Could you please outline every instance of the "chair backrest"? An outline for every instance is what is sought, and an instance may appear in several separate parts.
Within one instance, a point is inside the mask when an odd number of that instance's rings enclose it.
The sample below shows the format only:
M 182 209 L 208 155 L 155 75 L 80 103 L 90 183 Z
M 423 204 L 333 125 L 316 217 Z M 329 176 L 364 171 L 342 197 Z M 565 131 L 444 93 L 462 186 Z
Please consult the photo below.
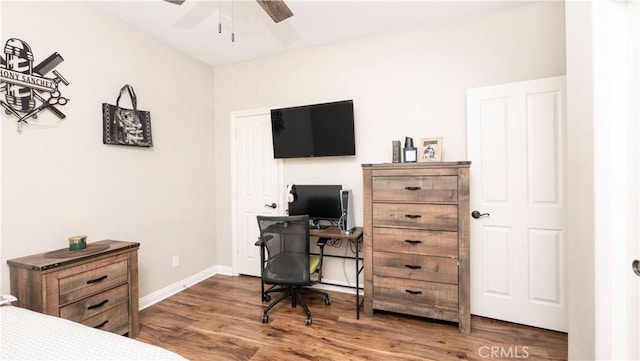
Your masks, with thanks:
M 267 251 L 267 258 L 262 270 L 262 278 L 265 283 L 288 285 L 306 285 L 311 284 L 310 275 L 309 254 L 310 250 L 309 241 L 309 219 L 307 215 L 299 216 L 257 216 L 258 224 L 260 231 L 260 236 Z

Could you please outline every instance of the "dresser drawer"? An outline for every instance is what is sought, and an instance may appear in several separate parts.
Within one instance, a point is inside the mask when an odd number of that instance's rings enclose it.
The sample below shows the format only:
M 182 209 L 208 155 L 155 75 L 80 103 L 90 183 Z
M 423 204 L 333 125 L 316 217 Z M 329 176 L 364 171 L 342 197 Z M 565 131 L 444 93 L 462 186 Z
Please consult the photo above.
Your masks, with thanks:
M 393 277 L 416 280 L 437 282 L 454 284 L 458 284 L 458 265 L 456 259 L 441 257 L 426 256 L 411 254 L 394 253 L 384 252 L 375 252 L 373 262 L 373 271 L 374 275 Z
M 127 283 L 128 279 L 128 272 L 127 261 L 123 261 L 114 263 L 101 267 L 87 270 L 86 267 L 78 267 L 78 273 L 59 279 L 59 290 L 60 304 L 64 305 L 89 295 L 97 293 L 114 287 L 115 286 Z
M 100 313 L 81 322 L 83 324 L 95 328 L 115 333 L 121 335 L 123 335 L 129 332 L 129 311 L 128 304 L 125 303 Z
M 458 285 L 394 278 L 373 275 L 373 292 L 374 296 L 373 301 L 373 308 L 396 312 L 400 312 L 425 317 L 435 318 L 457 322 L 459 318 L 458 315 Z
M 390 203 L 374 203 L 372 208 L 373 224 L 379 227 L 396 227 L 413 228 L 437 231 L 458 231 L 458 210 L 457 205 L 431 204 L 412 204 Z
M 373 227 L 373 248 L 374 252 L 394 252 L 458 258 L 458 233 L 449 231 L 433 231 L 395 228 Z
M 458 176 L 430 176 L 392 177 L 378 176 L 373 178 L 372 182 L 373 196 L 373 201 L 398 201 L 421 202 L 458 202 Z
M 81 321 L 88 318 L 122 304 L 126 304 L 128 301 L 128 287 L 126 284 L 115 288 L 81 300 L 60 308 L 60 317 L 61 317 L 75 321 Z

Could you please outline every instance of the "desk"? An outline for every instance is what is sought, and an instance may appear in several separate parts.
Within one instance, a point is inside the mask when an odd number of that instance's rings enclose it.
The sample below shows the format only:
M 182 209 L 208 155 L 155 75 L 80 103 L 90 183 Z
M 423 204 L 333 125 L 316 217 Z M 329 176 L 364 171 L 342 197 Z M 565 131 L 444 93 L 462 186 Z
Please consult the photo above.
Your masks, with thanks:
M 359 319 L 359 312 L 362 307 L 364 299 L 360 300 L 360 291 L 361 289 L 359 281 L 359 275 L 363 269 L 363 258 L 359 256 L 361 249 L 363 237 L 363 227 L 357 227 L 353 232 L 346 234 L 341 232 L 336 226 L 323 229 L 317 229 L 311 228 L 309 234 L 314 237 L 330 239 L 345 239 L 354 244 L 356 251 L 354 257 L 346 257 L 355 260 L 356 284 L 356 311 L 357 319 Z M 344 258 L 344 256 L 330 255 L 325 253 L 323 257 L 333 257 Z

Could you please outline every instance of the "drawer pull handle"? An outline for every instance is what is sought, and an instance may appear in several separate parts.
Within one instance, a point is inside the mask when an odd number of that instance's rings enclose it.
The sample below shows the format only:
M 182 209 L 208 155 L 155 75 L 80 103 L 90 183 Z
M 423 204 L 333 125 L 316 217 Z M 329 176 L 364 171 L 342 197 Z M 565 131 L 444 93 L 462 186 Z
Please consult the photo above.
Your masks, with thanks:
M 87 309 L 88 310 L 90 310 L 102 307 L 103 306 L 110 301 L 107 299 L 95 305 L 88 306 Z
M 413 270 L 421 269 L 422 267 L 418 265 L 405 265 L 405 267 Z
M 405 214 L 405 217 L 412 219 L 415 219 L 423 217 L 420 215 L 409 214 Z
M 101 276 L 101 277 L 89 280 L 85 283 L 90 284 L 91 284 L 100 282 L 108 278 L 108 275 L 103 275 L 105 276 Z
M 105 325 L 110 321 L 106 320 L 105 321 L 98 325 L 93 327 L 94 328 L 99 329 L 105 326 Z
M 407 240 L 409 239 L 405 240 L 406 243 L 413 244 L 419 244 L 422 242 L 419 240 Z
M 406 185 L 405 190 L 414 191 L 416 191 L 421 189 L 421 187 L 413 186 L 407 186 Z
M 418 295 L 423 293 L 420 291 L 415 291 L 407 289 L 405 291 L 410 294 L 414 295 Z

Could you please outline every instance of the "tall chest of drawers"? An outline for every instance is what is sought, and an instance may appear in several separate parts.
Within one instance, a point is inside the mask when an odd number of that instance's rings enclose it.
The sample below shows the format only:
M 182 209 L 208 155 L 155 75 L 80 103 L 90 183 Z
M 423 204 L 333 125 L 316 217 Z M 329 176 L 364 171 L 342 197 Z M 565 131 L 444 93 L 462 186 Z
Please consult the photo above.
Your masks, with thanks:
M 138 262 L 137 253 L 140 243 L 109 240 L 88 243 L 86 249 L 77 251 L 65 249 L 8 260 L 10 274 L 11 294 L 17 297 L 15 305 L 35 311 L 68 319 L 96 328 L 131 337 L 136 337 L 139 331 L 138 314 Z
M 363 164 L 364 244 L 364 311 L 366 316 L 373 316 L 374 310 L 382 310 L 456 322 L 461 333 L 470 333 L 469 228 L 469 172 L 470 162 L 435 162 L 421 163 Z

